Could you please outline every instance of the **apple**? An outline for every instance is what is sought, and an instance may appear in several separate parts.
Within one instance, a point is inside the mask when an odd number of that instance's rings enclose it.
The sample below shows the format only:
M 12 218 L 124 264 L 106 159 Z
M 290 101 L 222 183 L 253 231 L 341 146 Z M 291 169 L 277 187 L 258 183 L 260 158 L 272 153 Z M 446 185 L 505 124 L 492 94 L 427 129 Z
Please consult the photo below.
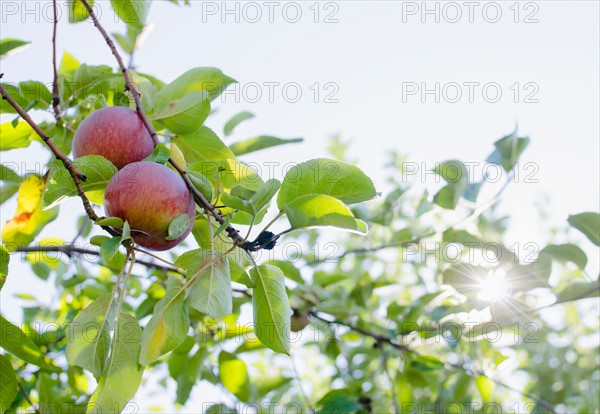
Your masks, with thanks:
M 309 324 L 310 320 L 307 314 L 300 314 L 296 312 L 291 316 L 291 324 L 290 328 L 292 332 L 299 332 L 301 331 Z
M 190 232 L 194 224 L 195 208 L 193 197 L 180 175 L 166 166 L 153 162 L 143 161 L 129 164 L 124 167 L 110 179 L 105 191 L 105 209 L 107 216 L 120 218 L 129 223 L 134 241 L 141 246 L 155 250 L 168 250 L 175 246 L 185 239 Z M 185 214 L 192 218 L 185 232 L 173 240 L 167 240 L 169 225 L 173 219 Z
M 90 155 L 99 155 L 109 160 L 119 169 L 130 163 L 143 160 L 152 153 L 154 145 L 152 138 L 137 112 L 129 108 L 121 107 L 105 107 L 94 112 L 83 120 L 75 132 L 73 143 L 73 153 L 75 158 Z

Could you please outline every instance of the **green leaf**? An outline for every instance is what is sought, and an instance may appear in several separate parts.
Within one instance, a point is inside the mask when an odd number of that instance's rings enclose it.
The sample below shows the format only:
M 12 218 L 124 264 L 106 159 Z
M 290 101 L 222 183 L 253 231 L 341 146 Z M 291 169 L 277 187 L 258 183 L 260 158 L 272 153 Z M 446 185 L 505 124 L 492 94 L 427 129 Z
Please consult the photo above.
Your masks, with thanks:
M 219 378 L 224 387 L 242 401 L 248 401 L 251 391 L 249 377 L 247 367 L 244 361 L 229 353 L 224 351 L 219 354 Z
M 261 265 L 250 270 L 250 275 L 252 279 L 254 287 L 253 298 L 253 306 L 254 326 L 257 338 L 265 345 L 274 351 L 282 353 L 289 354 L 290 350 L 290 331 L 291 309 L 285 287 L 284 275 L 279 268 L 268 265 Z
M 194 163 L 207 160 L 220 160 L 235 159 L 235 155 L 231 151 L 212 130 L 203 126 L 193 133 L 179 136 L 173 140 L 185 155 L 185 158 L 188 163 Z
M 149 119 L 155 120 L 174 134 L 190 134 L 199 129 L 210 113 L 210 103 L 207 91 L 193 91 L 178 99 L 167 102 L 163 107 L 156 107 L 155 113 Z
M 87 181 L 81 183 L 83 189 L 92 203 L 99 204 L 103 204 L 105 188 L 109 181 L 117 172 L 117 168 L 109 161 L 102 156 L 94 155 L 80 157 L 74 161 L 75 165 L 86 175 Z M 78 192 L 69 173 L 64 167 L 61 161 L 55 160 L 50 166 L 50 176 L 44 198 L 45 209 L 48 209 L 72 197 L 78 197 Z
M 223 74 L 221 70 L 211 67 L 198 67 L 189 70 L 170 83 L 164 86 L 160 92 L 154 108 L 163 108 L 168 102 L 179 99 L 191 92 L 196 91 L 207 91 L 211 101 L 220 95 L 226 88 L 229 85 L 237 81 Z
M 317 412 L 321 414 L 346 414 L 355 413 L 360 410 L 361 406 L 356 400 L 355 393 L 348 389 L 337 389 L 328 392 L 323 398 L 317 402 Z
M 170 157 L 170 150 L 164 144 L 160 143 L 155 146 L 152 153 L 147 157 L 143 160 L 146 161 L 153 162 L 165 165 L 168 161 Z
M 88 370 L 98 379 L 104 370 L 110 347 L 110 333 L 115 322 L 116 316 L 116 305 L 111 294 L 106 294 L 99 297 L 86 307 L 73 322 L 67 331 L 67 338 L 66 357 L 69 364 L 76 365 Z
M 293 229 L 320 227 L 336 227 L 360 234 L 367 234 L 367 224 L 361 220 L 356 219 L 348 207 L 342 202 L 336 198 L 325 195 L 320 195 L 310 194 L 299 197 L 285 205 L 285 212 Z
M 488 162 L 500 165 L 506 172 L 510 172 L 514 167 L 519 158 L 528 145 L 530 141 L 528 137 L 518 137 L 514 131 L 513 133 L 502 138 L 494 143 L 496 149 L 487 159 Z
M 190 358 L 186 355 L 185 355 L 183 371 L 176 377 L 177 385 L 176 402 L 179 404 L 184 405 L 189 398 L 193 387 L 198 380 L 202 363 L 205 358 L 205 353 L 203 348 L 199 348 L 197 352 Z
M 69 16 L 69 23 L 76 23 L 84 21 L 89 17 L 89 13 L 80 0 L 68 0 Z M 88 0 L 88 3 L 92 8 L 94 4 L 94 0 Z
M 160 300 L 155 306 L 154 313 L 143 332 L 141 350 L 139 361 L 141 365 L 149 365 L 166 353 L 174 349 L 182 343 L 185 339 L 190 326 L 190 322 L 187 308 L 184 303 L 185 299 L 183 294 L 184 290 L 181 280 L 174 276 L 170 276 L 167 282 L 167 288 L 165 297 Z
M 216 319 L 224 317 L 232 313 L 232 306 L 231 283 L 229 264 L 228 258 L 217 252 L 206 251 L 202 251 L 194 255 L 187 268 L 187 280 L 193 281 L 188 290 L 187 302 L 191 307 Z
M 304 281 L 299 270 L 295 266 L 294 264 L 288 261 L 280 260 L 271 260 L 265 264 L 268 264 L 277 267 L 282 271 L 285 277 L 300 284 L 304 284 Z
M 26 46 L 30 44 L 30 42 L 12 38 L 5 38 L 0 40 L 0 57 L 9 55 L 9 52 L 13 53 Z
M 0 205 L 2 204 L 11 198 L 15 194 L 16 194 L 19 189 L 19 184 L 17 183 L 5 183 L 7 184 L 0 185 Z
M 438 358 L 433 356 L 423 355 L 418 355 L 411 363 L 411 367 L 412 367 L 420 371 L 428 371 L 437 370 L 443 368 L 444 366 L 443 362 Z
M 540 251 L 540 255 L 547 255 L 552 258 L 561 262 L 565 262 L 569 261 L 577 265 L 580 269 L 584 269 L 586 265 L 588 260 L 586 255 L 584 251 L 576 245 L 570 244 L 566 244 L 556 245 L 552 244 L 547 246 Z
M 491 379 L 485 376 L 481 375 L 475 378 L 475 383 L 478 389 L 484 403 L 489 403 L 491 400 L 494 387 L 494 384 Z
M 563 302 L 587 298 L 600 297 L 600 281 L 594 281 L 592 282 L 576 282 L 571 284 L 557 295 L 557 301 Z
M 457 230 L 452 228 L 447 230 L 443 232 L 442 238 L 443 242 L 450 243 L 459 243 L 464 244 L 470 247 L 483 247 L 483 244 L 485 244 L 485 241 L 478 237 L 472 234 L 465 230 Z
M 250 119 L 254 118 L 254 114 L 248 111 L 244 111 L 235 115 L 225 123 L 224 128 L 224 135 L 227 136 L 231 135 L 236 127 L 243 122 Z
M 121 218 L 117 217 L 106 217 L 98 219 L 95 223 L 95 224 L 102 226 L 107 226 L 119 228 L 123 228 L 125 223 L 124 222 Z
M 233 188 L 230 194 L 225 193 L 220 196 L 223 204 L 234 209 L 243 211 L 255 217 L 259 215 L 268 205 L 279 189 L 280 185 L 279 181 L 275 179 L 271 179 L 264 183 L 262 185 L 257 191 L 248 190 L 242 186 L 237 186 Z
M 285 205 L 302 196 L 320 194 L 334 197 L 347 204 L 359 203 L 372 199 L 377 196 L 373 183 L 358 167 L 335 160 L 323 159 L 314 159 L 292 167 L 286 174 L 281 187 L 277 202 L 279 209 L 283 210 Z
M 593 212 L 587 212 L 569 216 L 568 221 L 569 224 L 580 231 L 593 243 L 597 246 L 600 246 L 600 214 Z
M 168 230 L 168 235 L 165 240 L 174 240 L 176 239 L 186 232 L 191 221 L 194 220 L 193 218 L 184 213 L 176 218 L 170 222 Z
M 210 180 L 204 175 L 196 171 L 188 171 L 186 172 L 192 183 L 205 197 L 208 201 L 212 201 L 213 195 L 212 186 Z
M 17 377 L 10 361 L 6 356 L 0 354 L 0 413 L 4 413 L 12 404 L 17 394 Z
M 303 138 L 284 139 L 271 136 L 260 136 L 241 141 L 230 145 L 230 148 L 235 155 L 238 156 L 268 148 L 287 144 L 303 142 Z
M 442 163 L 435 168 L 434 172 L 441 176 L 448 184 L 435 194 L 433 201 L 441 207 L 447 209 L 454 209 L 465 192 L 468 189 L 469 183 L 468 171 L 463 163 L 457 160 L 450 160 Z
M 37 81 L 24 81 L 17 84 L 13 84 L 3 83 L 2 85 L 15 101 L 16 103 L 27 111 L 31 109 L 47 109 L 51 103 L 52 95 L 48 88 L 44 83 Z M 7 101 L 2 99 L 0 102 L 0 113 L 16 113 L 16 111 Z
M 58 369 L 51 365 L 32 340 L 16 325 L 8 321 L 2 316 L 0 314 L 0 347 L 10 353 L 26 362 L 48 370 L 55 371 Z
M 5 245 L 0 245 L 0 291 L 1 291 L 5 283 L 8 273 L 10 257 L 9 251 L 3 246 Z
M 99 379 L 98 384 L 88 403 L 87 412 L 112 412 L 116 409 L 119 413 L 134 396 L 141 383 L 144 368 L 138 363 L 140 352 L 142 331 L 135 317 L 125 313 L 121 313 L 117 321 L 108 361 Z
M 0 135 L 2 138 L 0 141 L 0 151 L 7 151 L 12 149 L 28 147 L 31 143 L 32 137 L 35 134 L 32 128 L 24 121 L 19 121 L 16 126 L 13 126 L 11 122 L 8 122 L 0 124 Z
M 148 12 L 148 0 L 111 0 L 111 4 L 116 14 L 123 22 L 129 26 L 138 27 L 144 26 Z

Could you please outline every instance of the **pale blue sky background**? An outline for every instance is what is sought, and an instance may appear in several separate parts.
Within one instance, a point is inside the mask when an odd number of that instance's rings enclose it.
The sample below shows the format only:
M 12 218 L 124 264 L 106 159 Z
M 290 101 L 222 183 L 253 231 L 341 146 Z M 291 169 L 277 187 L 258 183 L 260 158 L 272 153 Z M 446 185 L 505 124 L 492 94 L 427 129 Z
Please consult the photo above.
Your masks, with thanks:
M 381 188 L 385 177 L 381 167 L 383 157 L 392 149 L 408 154 L 410 160 L 431 166 L 437 161 L 454 158 L 479 163 L 493 150 L 493 142 L 519 124 L 519 131 L 533 139 L 522 160 L 538 165 L 537 183 L 516 183 L 505 193 L 502 210 L 513 216 L 508 241 L 545 243 L 545 236 L 535 205 L 547 193 L 550 199 L 543 203 L 555 224 L 564 225 L 568 214 L 599 210 L 599 3 L 595 1 L 541 1 L 519 4 L 519 23 L 515 23 L 514 1 L 496 3 L 503 14 L 496 24 L 485 20 L 495 16 L 494 10 L 483 16 L 484 1 L 476 7 L 470 24 L 464 2 L 457 2 L 464 16 L 458 23 L 436 22 L 434 16 L 403 15 L 403 7 L 422 7 L 423 2 L 355 1 L 322 2 L 315 7 L 313 2 L 297 2 L 303 14 L 297 23 L 286 22 L 282 11 L 286 2 L 276 5 L 273 24 L 269 22 L 267 4 L 256 1 L 264 16 L 255 24 L 243 20 L 243 8 L 254 17 L 247 3 L 239 3 L 241 21 L 237 23 L 233 15 L 221 16 L 224 2 L 192 2 L 192 7 L 177 7 L 164 1 L 153 1 L 148 21 L 156 25 L 134 60 L 139 69 L 168 82 L 195 66 L 216 66 L 240 82 L 239 103 L 231 93 L 208 124 L 220 131 L 224 121 L 240 110 L 252 110 L 258 117 L 239 128 L 238 138 L 265 133 L 286 137 L 305 137 L 305 144 L 266 151 L 251 161 L 297 162 L 325 154 L 328 137 L 338 133 L 353 140 L 351 154 Z M 29 48 L 0 62 L 7 83 L 39 78 L 51 82 L 51 43 L 50 2 L 26 2 L 29 11 L 38 7 L 39 13 L 22 15 L 24 2 L 2 0 L 1 37 L 15 37 L 33 42 Z M 64 3 L 58 38 L 58 52 L 68 51 L 87 64 L 114 64 L 110 52 L 91 23 L 67 24 Z M 435 84 L 475 82 L 499 84 L 503 96 L 498 103 L 488 103 L 478 87 L 471 104 L 465 95 L 459 103 L 435 102 L 430 94 L 424 104 L 418 96 L 402 97 L 403 82 Z M 19 320 L 19 302 L 12 299 L 13 293 L 38 287 L 43 298 L 45 285 L 25 273 L 25 267 L 11 263 L 12 274 L 2 293 L 2 311 L 12 320 Z M 124 32 L 124 25 L 116 23 L 108 1 L 96 1 L 101 10 L 101 22 L 111 31 Z M 37 150 L 1 153 L 2 161 L 31 161 L 43 159 Z M 295 82 L 301 87 L 302 98 L 295 104 L 282 96 L 282 86 Z M 248 102 L 252 91 L 247 85 L 254 82 L 262 85 L 263 98 L 256 103 Z M 524 103 L 527 82 L 537 84 L 536 103 Z M 0 211 L 2 223 L 12 216 L 15 201 L 5 203 Z M 337 104 L 322 101 L 334 87 L 323 88 L 328 82 L 335 83 Z M 273 103 L 268 101 L 266 82 L 279 82 Z M 597 250 L 591 250 L 589 273 L 598 274 Z M 66 233 L 59 220 L 49 226 L 46 234 Z M 314 91 L 309 88 L 317 82 L 322 86 L 320 103 L 314 103 Z M 513 102 L 512 84 L 521 84 L 519 103 Z M 80 213 L 80 204 L 75 200 L 62 207 Z M 7 3 L 16 3 L 18 14 L 7 15 Z M 338 23 L 323 23 L 325 16 L 333 11 Z M 527 15 L 534 12 L 538 23 L 523 23 Z M 428 7 L 443 10 L 445 3 L 427 2 Z M 219 9 L 215 16 L 203 13 L 207 6 Z M 314 23 L 314 8 L 320 9 L 319 23 Z M 445 9 L 449 18 L 454 18 L 454 10 Z M 290 19 L 296 14 L 287 5 Z M 226 2 L 232 10 L 237 2 Z M 282 170 L 275 168 L 277 179 Z

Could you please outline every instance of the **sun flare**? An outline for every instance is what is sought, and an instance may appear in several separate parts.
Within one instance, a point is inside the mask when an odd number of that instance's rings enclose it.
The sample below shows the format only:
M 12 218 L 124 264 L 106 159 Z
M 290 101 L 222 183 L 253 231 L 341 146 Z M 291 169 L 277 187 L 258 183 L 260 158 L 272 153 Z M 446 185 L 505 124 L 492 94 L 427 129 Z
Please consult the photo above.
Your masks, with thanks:
M 503 299 L 509 295 L 509 286 L 506 277 L 505 271 L 501 269 L 497 269 L 489 272 L 485 278 L 481 281 L 477 298 L 483 301 L 490 302 L 495 302 Z

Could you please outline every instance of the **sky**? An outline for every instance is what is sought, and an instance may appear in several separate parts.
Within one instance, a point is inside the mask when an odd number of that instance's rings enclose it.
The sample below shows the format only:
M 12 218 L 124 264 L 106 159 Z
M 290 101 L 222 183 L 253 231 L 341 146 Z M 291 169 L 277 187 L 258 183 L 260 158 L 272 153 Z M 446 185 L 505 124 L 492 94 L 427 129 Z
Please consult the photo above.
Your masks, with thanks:
M 169 82 L 191 67 L 216 66 L 240 82 L 217 100 L 218 111 L 207 123 L 219 131 L 227 118 L 244 109 L 253 112 L 257 117 L 241 126 L 235 138 L 266 134 L 289 138 L 304 137 L 304 144 L 269 150 L 255 157 L 267 178 L 280 178 L 286 164 L 326 155 L 328 139 L 335 134 L 352 141 L 350 154 L 381 189 L 385 187 L 383 164 L 391 149 L 406 154 L 420 171 L 433 169 L 436 162 L 454 158 L 471 163 L 480 174 L 495 140 L 513 131 L 517 124 L 519 133 L 532 139 L 518 168 L 520 175 L 504 194 L 500 210 L 513 217 L 506 241 L 545 243 L 548 224 L 540 220 L 538 205 L 543 205 L 552 225 L 565 227 L 568 214 L 599 210 L 599 38 L 599 1 L 472 2 L 328 1 L 284 2 L 191 1 L 189 8 L 154 0 L 147 20 L 154 25 L 135 57 L 136 68 Z M 51 83 L 51 2 L 0 0 L 1 37 L 13 37 L 33 42 L 27 49 L 0 61 L 6 83 L 38 78 Z M 73 25 L 66 21 L 66 1 L 59 1 L 61 15 L 58 31 L 58 48 L 89 64 L 115 64 L 107 46 L 89 21 Z M 9 279 L 2 293 L 2 311 L 18 321 L 20 301 L 14 299 L 13 294 L 35 286 L 44 298 L 44 283 L 25 273 L 25 267 L 16 262 L 10 268 L 24 274 Z M 0 153 L 3 162 L 24 161 L 29 165 L 46 157 L 36 143 L 28 150 Z M 124 33 L 124 25 L 116 21 L 108 1 L 95 1 L 101 22 L 112 32 Z M 2 223 L 10 218 L 16 206 L 14 200 L 0 207 Z M 598 274 L 598 251 L 590 251 L 590 274 Z M 65 232 L 59 219 L 45 233 Z M 80 213 L 77 201 L 66 203 L 63 209 Z M 13 119 L 2 115 L 2 123 Z

